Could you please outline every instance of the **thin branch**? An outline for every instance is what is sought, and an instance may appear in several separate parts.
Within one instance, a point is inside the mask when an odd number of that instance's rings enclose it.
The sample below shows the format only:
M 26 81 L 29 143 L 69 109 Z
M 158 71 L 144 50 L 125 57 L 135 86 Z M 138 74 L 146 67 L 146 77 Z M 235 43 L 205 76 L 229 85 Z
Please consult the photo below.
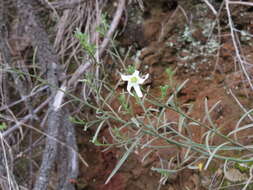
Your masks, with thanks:
M 5 106 L 0 107 L 0 111 L 5 111 L 3 110 L 8 109 L 26 100 L 27 99 L 32 97 L 38 93 L 42 91 L 47 89 L 49 86 L 44 86 L 40 88 L 36 91 L 34 92 L 33 92 L 28 95 L 24 96 L 20 99 L 8 105 L 3 105 Z
M 217 15 L 217 12 L 214 7 L 210 4 L 208 0 L 203 0 L 211 10 L 214 14 L 215 15 Z
M 228 1 L 229 4 L 238 4 L 248 6 L 253 6 L 253 3 L 248 2 L 234 1 Z
M 23 117 L 23 119 L 22 119 L 17 123 L 13 126 L 8 128 L 7 130 L 3 132 L 3 137 L 5 137 L 9 135 L 14 131 L 20 128 L 23 123 L 24 123 L 32 117 L 34 116 L 31 114 L 26 115 L 28 116 Z M 41 104 L 34 110 L 34 113 L 37 113 L 43 109 L 41 108 L 43 108 L 49 103 L 51 98 L 49 98 L 46 100 Z
M 70 0 L 72 1 L 66 0 L 61 1 L 51 2 L 51 5 L 56 9 L 62 10 L 63 9 L 72 9 L 79 5 L 80 4 L 86 1 L 84 0 Z
M 105 51 L 105 50 L 109 43 L 113 34 L 115 31 L 118 25 L 124 9 L 125 7 L 125 0 L 119 0 L 119 3 L 116 11 L 114 15 L 114 18 L 106 35 L 102 43 L 98 53 L 99 57 L 101 57 Z M 74 73 L 71 78 L 68 82 L 68 86 L 69 86 L 73 85 L 86 70 L 92 65 L 92 61 L 88 60 L 79 66 Z
M 233 23 L 231 16 L 230 10 L 229 7 L 229 0 L 225 0 L 225 4 L 227 12 L 229 22 L 230 32 L 232 39 L 235 50 L 236 56 L 240 64 L 244 74 L 252 90 L 253 90 L 253 86 L 250 78 L 247 72 L 244 63 L 245 65 L 245 62 L 241 56 L 240 53 L 237 43 L 234 30 Z
M 125 7 L 125 0 L 119 0 L 118 6 L 113 18 L 113 20 L 107 33 L 102 43 L 99 52 L 100 50 L 99 54 L 100 58 L 102 56 L 112 37 L 112 36 L 116 29 L 118 25 L 124 9 Z

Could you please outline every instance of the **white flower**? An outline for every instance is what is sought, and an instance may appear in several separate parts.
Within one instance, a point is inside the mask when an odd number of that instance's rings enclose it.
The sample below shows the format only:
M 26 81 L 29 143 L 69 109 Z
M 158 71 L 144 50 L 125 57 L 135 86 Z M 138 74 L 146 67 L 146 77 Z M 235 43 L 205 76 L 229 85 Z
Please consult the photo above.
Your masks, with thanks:
M 140 88 L 140 84 L 143 84 L 145 80 L 149 77 L 149 74 L 146 74 L 144 78 L 141 78 L 139 75 L 139 71 L 137 70 L 136 69 L 132 75 L 125 75 L 121 74 L 121 77 L 123 81 L 127 81 L 128 82 L 127 86 L 127 90 L 129 93 L 129 94 L 133 96 L 133 94 L 131 92 L 131 88 L 133 87 L 138 97 L 142 97 L 143 95 Z

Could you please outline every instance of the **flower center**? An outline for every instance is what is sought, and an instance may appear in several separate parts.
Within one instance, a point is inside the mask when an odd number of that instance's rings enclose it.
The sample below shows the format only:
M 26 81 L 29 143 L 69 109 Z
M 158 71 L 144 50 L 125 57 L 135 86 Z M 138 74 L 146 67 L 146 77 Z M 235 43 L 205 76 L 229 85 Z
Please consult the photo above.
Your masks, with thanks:
M 136 83 L 138 80 L 138 78 L 136 77 L 132 77 L 130 80 L 131 83 Z

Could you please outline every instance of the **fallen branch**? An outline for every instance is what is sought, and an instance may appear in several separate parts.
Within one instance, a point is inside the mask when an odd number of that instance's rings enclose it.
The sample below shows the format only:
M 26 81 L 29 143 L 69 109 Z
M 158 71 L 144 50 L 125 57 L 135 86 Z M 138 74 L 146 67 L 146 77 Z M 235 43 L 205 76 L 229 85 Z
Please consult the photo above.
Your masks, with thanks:
M 49 41 L 48 36 L 46 32 L 43 28 L 37 17 L 35 16 L 35 12 L 32 5 L 35 2 L 32 0 L 17 0 L 18 13 L 20 18 L 22 22 L 25 26 L 26 32 L 31 35 L 32 43 L 33 48 L 37 48 L 37 54 L 39 61 L 40 66 L 43 68 L 46 73 L 48 82 L 50 86 L 51 97 L 56 95 L 56 89 L 54 89 L 58 87 L 58 68 L 59 66 L 58 59 L 54 51 L 53 47 Z M 47 138 L 39 173 L 36 180 L 33 190 L 46 190 L 48 185 L 50 176 L 50 172 L 56 159 L 58 144 L 56 141 L 51 138 Z M 49 105 L 49 113 L 47 123 L 48 128 L 46 132 L 50 137 L 56 138 L 59 134 L 59 128 L 60 128 L 63 115 L 60 109 L 55 110 L 54 103 L 56 100 Z
M 68 147 L 72 147 L 66 149 L 66 147 L 64 146 L 60 146 L 59 151 L 59 161 L 58 168 L 60 176 L 59 177 L 59 183 L 57 189 L 66 190 L 74 190 L 75 188 L 73 183 L 71 183 L 72 180 L 75 181 L 77 177 L 79 169 L 78 160 L 77 147 L 75 133 L 74 127 L 72 123 L 68 120 L 69 115 L 70 114 L 66 112 L 64 118 L 62 122 L 62 126 L 60 130 L 61 136 L 63 136 L 62 140 L 66 142 L 65 143 Z

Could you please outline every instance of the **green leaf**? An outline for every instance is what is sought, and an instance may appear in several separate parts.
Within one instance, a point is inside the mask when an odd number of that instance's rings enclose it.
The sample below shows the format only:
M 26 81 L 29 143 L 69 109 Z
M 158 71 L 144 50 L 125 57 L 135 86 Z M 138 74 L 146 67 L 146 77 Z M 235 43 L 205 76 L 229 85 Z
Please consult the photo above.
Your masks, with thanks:
M 134 65 L 129 65 L 127 69 L 127 73 L 131 75 L 132 74 L 134 73 L 136 69 Z
M 138 144 L 141 138 L 140 136 L 135 142 L 133 142 L 131 146 L 125 153 L 119 161 L 116 166 L 113 170 L 109 177 L 107 179 L 105 183 L 106 185 L 116 173 L 120 168 L 126 160 L 130 154 Z
M 177 170 L 171 170 L 160 168 L 156 168 L 152 167 L 151 170 L 154 171 L 155 171 L 163 175 L 168 176 L 172 174 L 177 172 Z
M 0 124 L 0 131 L 5 130 L 7 127 L 5 123 L 1 123 L 3 124 Z

